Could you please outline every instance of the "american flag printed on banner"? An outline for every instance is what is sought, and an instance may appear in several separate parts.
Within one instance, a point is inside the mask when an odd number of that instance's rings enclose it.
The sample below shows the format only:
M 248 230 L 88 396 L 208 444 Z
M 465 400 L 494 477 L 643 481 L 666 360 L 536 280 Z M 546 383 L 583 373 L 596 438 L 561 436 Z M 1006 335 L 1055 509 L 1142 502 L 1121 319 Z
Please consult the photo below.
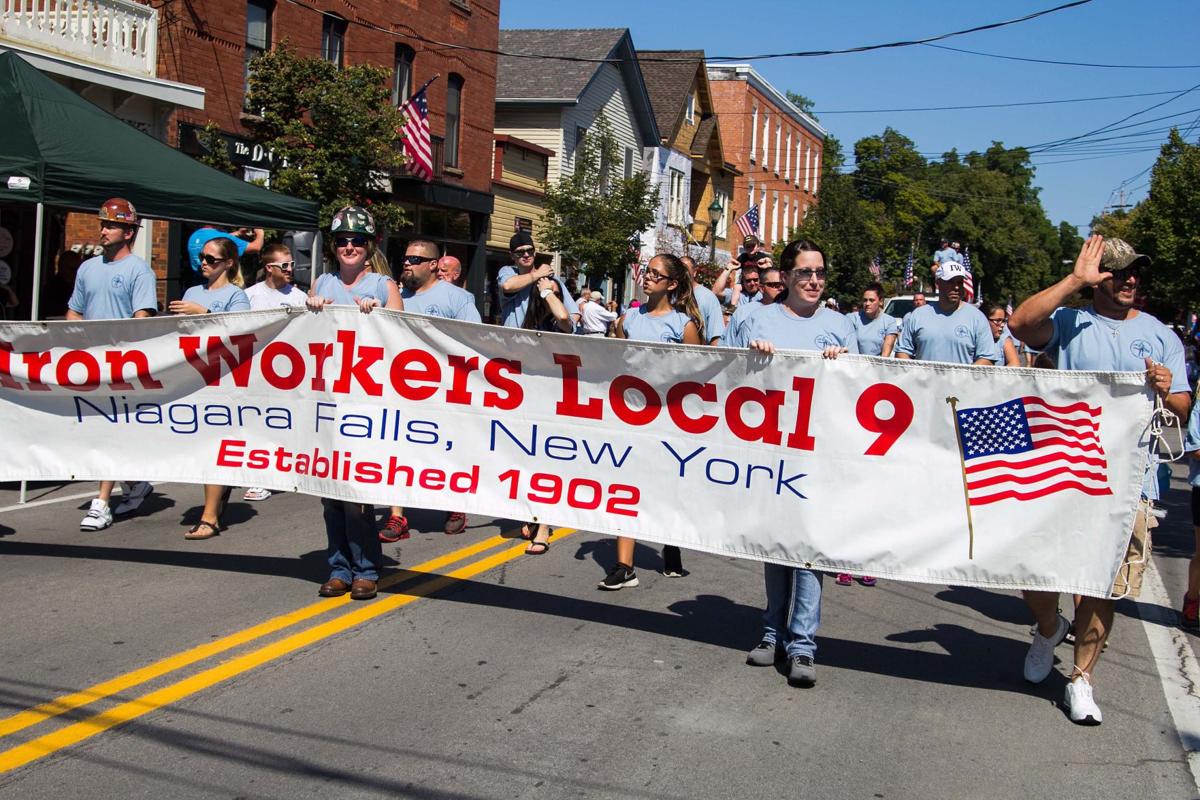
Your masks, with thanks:
M 881 275 L 881 265 L 880 258 L 877 254 L 873 259 L 869 267 L 869 270 L 872 276 L 877 280 L 879 280 Z
M 1106 456 L 1099 440 L 1099 419 L 1102 408 L 1081 402 L 1063 406 L 1053 405 L 1038 397 L 1028 396 L 990 407 L 966 408 L 956 411 L 970 506 L 980 506 L 1005 500 L 1029 501 L 1058 492 L 1071 490 L 1090 495 L 1112 495 L 1108 484 Z
M 969 247 L 964 247 L 962 263 L 967 273 L 964 279 L 964 286 L 963 284 L 965 299 L 968 302 L 973 302 L 975 295 L 971 263 L 969 253 Z
M 405 153 L 409 159 L 407 165 L 410 173 L 428 182 L 432 181 L 434 172 L 433 164 L 431 134 L 428 119 L 428 105 L 425 94 L 432 78 L 399 109 L 405 115 L 405 121 L 400 130 L 404 138 L 403 143 Z
M 753 206 L 744 214 L 738 218 L 735 224 L 738 230 L 745 236 L 757 236 L 759 227 L 759 211 L 757 206 Z
M 904 277 L 904 285 L 906 288 L 911 286 L 914 281 L 914 248 L 910 248 L 910 252 L 905 266 Z

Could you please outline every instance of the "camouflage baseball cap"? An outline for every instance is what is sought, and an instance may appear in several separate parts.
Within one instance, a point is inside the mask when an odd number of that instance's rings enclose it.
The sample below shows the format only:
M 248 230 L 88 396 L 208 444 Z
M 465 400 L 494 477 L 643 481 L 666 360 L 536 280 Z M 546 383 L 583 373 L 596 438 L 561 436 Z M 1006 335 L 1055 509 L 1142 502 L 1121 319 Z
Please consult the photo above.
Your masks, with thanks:
M 363 208 L 356 206 L 347 206 L 336 213 L 332 219 L 330 229 L 331 233 L 346 233 L 363 234 L 373 238 L 376 234 L 375 222 L 372 215 Z
M 1106 272 L 1110 272 L 1127 268 L 1133 266 L 1149 266 L 1153 263 L 1150 257 L 1136 252 L 1132 246 L 1124 240 L 1116 238 L 1105 238 L 1104 247 L 1099 270 Z

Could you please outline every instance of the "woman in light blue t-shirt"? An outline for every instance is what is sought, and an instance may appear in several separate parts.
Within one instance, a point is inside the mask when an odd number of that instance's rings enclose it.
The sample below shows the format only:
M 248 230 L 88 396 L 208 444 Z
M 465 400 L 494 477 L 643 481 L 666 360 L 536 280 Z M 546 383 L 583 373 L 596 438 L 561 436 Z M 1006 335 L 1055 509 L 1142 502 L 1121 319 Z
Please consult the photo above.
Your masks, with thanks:
M 193 315 L 250 310 L 249 300 L 243 290 L 237 246 L 231 238 L 217 237 L 205 243 L 199 255 L 199 271 L 206 281 L 204 285 L 193 286 L 186 291 L 182 300 L 171 301 L 168 308 L 171 313 Z M 204 506 L 199 522 L 183 535 L 187 539 L 207 539 L 219 535 L 221 528 L 220 519 L 233 487 L 204 484 Z
M 693 294 L 691 278 L 684 263 L 674 255 L 660 254 L 650 260 L 642 277 L 642 287 L 648 298 L 636 308 L 632 308 L 615 322 L 616 338 L 655 342 L 680 343 L 701 345 L 706 343 L 703 318 Z M 598 586 L 606 591 L 639 585 L 633 568 L 634 539 L 619 536 L 617 543 L 617 562 Z M 669 545 L 663 549 L 663 574 L 668 577 L 683 577 L 680 548 Z

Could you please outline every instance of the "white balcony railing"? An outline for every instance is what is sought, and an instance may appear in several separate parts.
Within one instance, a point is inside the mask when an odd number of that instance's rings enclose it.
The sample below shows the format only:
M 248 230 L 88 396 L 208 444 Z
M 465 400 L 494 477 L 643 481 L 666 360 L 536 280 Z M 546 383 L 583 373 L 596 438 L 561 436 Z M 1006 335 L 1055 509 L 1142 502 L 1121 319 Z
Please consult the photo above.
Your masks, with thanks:
M 55 54 L 130 73 L 152 77 L 156 76 L 158 10 L 129 0 L 0 0 L 0 39 Z

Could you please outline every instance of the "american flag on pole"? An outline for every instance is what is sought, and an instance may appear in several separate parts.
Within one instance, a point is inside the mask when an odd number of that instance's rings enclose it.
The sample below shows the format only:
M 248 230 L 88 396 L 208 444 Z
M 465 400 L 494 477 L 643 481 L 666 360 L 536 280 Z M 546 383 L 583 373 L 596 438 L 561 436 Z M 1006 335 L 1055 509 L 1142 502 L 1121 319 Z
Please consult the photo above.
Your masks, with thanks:
M 739 217 L 735 224 L 738 230 L 745 236 L 757 236 L 759 227 L 759 213 L 758 206 L 753 206 L 744 214 Z
M 1106 472 L 1107 461 L 1099 439 L 1100 407 L 1080 402 L 1064 406 L 1054 405 L 1038 397 L 1027 396 L 993 406 L 956 410 L 959 442 L 962 451 L 969 505 L 973 507 L 1005 500 L 1029 501 L 1062 491 L 1072 490 L 1091 495 L 1112 495 Z
M 424 84 L 399 110 L 406 117 L 400 131 L 404 138 L 403 143 L 404 150 L 409 159 L 407 165 L 411 173 L 427 182 L 432 181 L 434 172 L 431 135 L 428 119 L 428 105 L 425 94 L 428 87 L 437 76 Z
M 879 280 L 881 276 L 881 265 L 880 258 L 877 254 L 873 259 L 869 267 L 869 270 L 872 276 L 877 280 Z
M 914 281 L 914 247 L 910 248 L 910 252 L 905 266 L 904 277 L 904 285 L 906 288 L 911 286 Z
M 962 263 L 967 273 L 965 277 L 963 286 L 965 299 L 968 303 L 973 302 L 975 295 L 971 264 L 969 253 L 969 247 L 964 247 Z

